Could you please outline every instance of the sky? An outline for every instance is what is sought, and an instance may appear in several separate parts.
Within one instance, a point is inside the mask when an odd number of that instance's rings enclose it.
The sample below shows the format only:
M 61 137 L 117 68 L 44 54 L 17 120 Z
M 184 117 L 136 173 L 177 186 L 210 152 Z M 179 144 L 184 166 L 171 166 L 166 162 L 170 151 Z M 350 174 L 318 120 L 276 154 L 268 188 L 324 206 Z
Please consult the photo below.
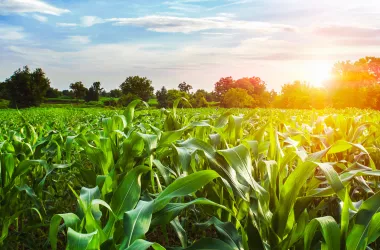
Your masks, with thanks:
M 327 77 L 329 71 L 336 61 L 355 60 L 367 56 L 380 56 L 380 5 L 377 0 L 357 1 L 353 0 L 162 0 L 29 0 L 0 0 L 0 81 L 5 80 L 17 69 L 27 64 L 33 69 L 39 67 L 43 69 L 51 81 L 51 86 L 60 89 L 67 89 L 71 82 L 82 81 L 87 87 L 96 81 L 100 81 L 106 90 L 117 88 L 129 75 L 140 75 L 151 79 L 156 90 L 164 86 L 169 89 L 177 87 L 179 83 L 185 81 L 196 89 L 212 90 L 215 83 L 222 77 L 231 76 L 235 79 L 245 77 L 258 76 L 267 83 L 268 89 L 280 90 L 282 85 L 297 80 L 305 80 L 316 86 Z

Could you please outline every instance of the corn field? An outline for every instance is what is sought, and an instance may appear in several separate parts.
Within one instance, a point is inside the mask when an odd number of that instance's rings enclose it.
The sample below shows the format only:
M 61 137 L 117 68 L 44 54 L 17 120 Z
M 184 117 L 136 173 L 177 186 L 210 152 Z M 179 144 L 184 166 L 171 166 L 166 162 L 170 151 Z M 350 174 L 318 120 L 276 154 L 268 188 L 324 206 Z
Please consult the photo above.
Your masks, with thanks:
M 124 110 L 39 108 L 19 111 L 11 110 L 0 110 L 0 249 L 116 249 L 120 250 L 169 249 L 281 250 L 292 249 L 380 249 L 380 191 L 379 187 L 380 141 L 380 113 L 376 111 L 351 109 L 314 111 L 262 109 L 178 109 L 178 104 L 186 100 L 177 100 L 171 110 L 142 109 L 144 102 L 134 101 Z

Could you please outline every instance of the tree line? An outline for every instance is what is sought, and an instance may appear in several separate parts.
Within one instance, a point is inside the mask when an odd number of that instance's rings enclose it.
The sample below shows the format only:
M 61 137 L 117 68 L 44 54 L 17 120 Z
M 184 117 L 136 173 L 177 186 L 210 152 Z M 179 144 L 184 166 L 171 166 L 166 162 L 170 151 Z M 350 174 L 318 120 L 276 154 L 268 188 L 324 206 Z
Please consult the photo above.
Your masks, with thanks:
M 50 86 L 50 81 L 40 67 L 32 72 L 26 65 L 23 69 L 16 70 L 13 75 L 0 84 L 0 99 L 9 100 L 10 107 L 19 108 L 38 106 L 48 98 L 71 98 L 88 102 L 99 101 L 101 97 L 110 97 L 103 104 L 114 106 L 124 106 L 135 99 L 141 99 L 147 101 L 152 98 L 156 98 L 159 108 L 170 108 L 175 100 L 182 97 L 186 98 L 193 107 L 201 107 L 218 106 L 228 108 L 247 108 L 264 107 L 307 109 L 314 108 L 318 109 L 327 107 L 338 108 L 350 107 L 380 109 L 380 58 L 372 57 L 365 57 L 353 62 L 349 61 L 337 62 L 331 70 L 331 78 L 324 83 L 324 87 L 316 87 L 302 81 L 296 81 L 282 85 L 280 94 L 268 89 L 265 82 L 259 77 L 246 77 L 235 80 L 230 76 L 221 78 L 214 84 L 214 88 L 211 92 L 201 89 L 192 92 L 192 86 L 185 82 L 180 83 L 176 89 L 167 89 L 163 87 L 155 92 L 151 80 L 145 77 L 135 76 L 129 76 L 120 84 L 119 88 L 107 91 L 102 87 L 100 82 L 95 82 L 87 89 L 81 81 L 69 84 L 69 89 L 61 91 Z

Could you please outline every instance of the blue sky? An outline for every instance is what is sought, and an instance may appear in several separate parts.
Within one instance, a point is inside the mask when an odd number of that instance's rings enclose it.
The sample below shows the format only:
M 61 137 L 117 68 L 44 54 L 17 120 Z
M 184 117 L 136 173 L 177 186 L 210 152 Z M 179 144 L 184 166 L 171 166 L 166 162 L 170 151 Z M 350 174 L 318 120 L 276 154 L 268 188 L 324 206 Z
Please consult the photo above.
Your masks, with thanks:
M 282 84 L 296 80 L 306 80 L 316 85 L 326 77 L 334 62 L 344 60 L 354 60 L 366 56 L 380 56 L 380 5 L 375 1 L 333 0 L 327 1 L 299 0 L 153 0 L 97 1 L 61 0 L 0 0 L 0 81 L 10 76 L 17 68 L 28 65 L 32 68 L 41 67 L 51 80 L 52 86 L 66 90 L 71 82 L 81 81 L 88 87 L 95 81 L 100 81 L 105 88 L 109 90 L 118 87 L 128 75 L 146 76 L 152 80 L 156 89 L 161 87 L 176 88 L 180 82 L 185 81 L 197 89 L 212 90 L 214 84 L 220 77 L 231 76 L 235 78 L 247 76 L 259 76 L 266 82 L 269 89 L 280 90 Z

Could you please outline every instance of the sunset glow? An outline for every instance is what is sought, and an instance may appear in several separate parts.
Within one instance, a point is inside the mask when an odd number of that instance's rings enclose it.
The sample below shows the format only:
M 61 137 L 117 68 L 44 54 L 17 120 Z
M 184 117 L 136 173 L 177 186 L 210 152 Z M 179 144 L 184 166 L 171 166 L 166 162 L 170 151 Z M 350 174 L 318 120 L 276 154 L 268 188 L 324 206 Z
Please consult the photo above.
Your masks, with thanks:
M 26 64 L 33 68 L 43 66 L 56 88 L 63 89 L 68 84 L 79 79 L 88 86 L 95 81 L 101 81 L 107 89 L 115 89 L 124 79 L 124 73 L 147 76 L 152 79 L 155 88 L 166 87 L 175 88 L 179 82 L 186 81 L 192 84 L 195 89 L 204 89 L 211 91 L 216 81 L 221 77 L 231 76 L 235 78 L 258 76 L 265 81 L 269 89 L 280 90 L 283 84 L 296 80 L 307 81 L 318 87 L 328 76 L 329 71 L 334 62 L 349 60 L 354 61 L 366 56 L 380 56 L 379 18 L 380 4 L 376 1 L 312 1 L 290 0 L 282 1 L 268 0 L 264 1 L 240 0 L 144 0 L 82 1 L 80 5 L 74 1 L 28 0 L 22 1 L 10 0 L 0 1 L 0 81 L 12 74 L 14 69 Z
M 312 63 L 312 68 L 310 74 L 310 84 L 311 84 L 316 87 L 323 87 L 323 85 L 331 76 L 331 71 L 332 65 L 328 63 L 324 62 L 317 62 L 313 64 Z

